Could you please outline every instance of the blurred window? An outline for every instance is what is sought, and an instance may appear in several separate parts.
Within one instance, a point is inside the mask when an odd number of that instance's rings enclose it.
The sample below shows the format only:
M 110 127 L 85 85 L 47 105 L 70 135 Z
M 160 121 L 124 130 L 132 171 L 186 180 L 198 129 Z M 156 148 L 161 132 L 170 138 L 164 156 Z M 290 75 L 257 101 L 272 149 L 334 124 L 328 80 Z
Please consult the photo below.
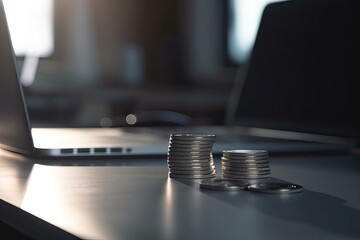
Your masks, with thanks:
M 17 56 L 29 56 L 46 57 L 52 54 L 54 50 L 54 23 L 53 19 L 54 5 L 54 0 L 3 0 L 8 21 L 11 36 L 15 52 Z
M 284 0 L 230 0 L 229 9 L 229 13 L 231 17 L 229 22 L 228 43 L 228 53 L 230 61 L 239 64 L 244 63 L 248 58 L 251 52 L 255 39 L 263 11 L 266 5 L 273 2 L 278 2 Z

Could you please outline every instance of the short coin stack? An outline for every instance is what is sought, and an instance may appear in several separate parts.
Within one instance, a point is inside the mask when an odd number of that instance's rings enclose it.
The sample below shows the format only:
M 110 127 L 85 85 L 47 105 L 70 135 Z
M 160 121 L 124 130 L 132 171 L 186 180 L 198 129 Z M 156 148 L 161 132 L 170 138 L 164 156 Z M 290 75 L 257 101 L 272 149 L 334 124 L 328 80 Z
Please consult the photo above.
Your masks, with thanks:
M 194 179 L 199 179 L 212 178 L 216 176 L 216 173 L 214 161 L 212 153 L 212 147 L 215 140 L 215 135 L 203 134 L 171 134 L 170 136 L 168 149 L 167 160 L 169 171 L 169 175 L 171 178 Z
M 270 168 L 268 158 L 268 152 L 264 150 L 224 150 L 223 155 L 221 159 L 222 170 L 222 174 L 223 178 L 227 179 L 238 180 L 253 179 L 257 179 L 266 178 L 270 176 Z

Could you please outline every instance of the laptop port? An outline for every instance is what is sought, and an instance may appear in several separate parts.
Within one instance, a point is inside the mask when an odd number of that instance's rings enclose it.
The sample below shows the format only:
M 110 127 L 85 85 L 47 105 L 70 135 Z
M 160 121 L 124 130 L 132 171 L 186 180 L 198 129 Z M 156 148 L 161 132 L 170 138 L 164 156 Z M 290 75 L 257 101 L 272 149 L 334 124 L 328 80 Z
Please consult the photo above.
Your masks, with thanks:
M 90 153 L 90 148 L 79 148 L 78 151 L 78 153 Z
M 94 153 L 106 153 L 107 149 L 105 148 L 95 148 L 94 151 Z
M 60 153 L 63 154 L 72 154 L 74 151 L 74 149 L 60 149 Z
M 123 152 L 123 148 L 111 148 L 111 152 L 116 153 L 122 153 Z

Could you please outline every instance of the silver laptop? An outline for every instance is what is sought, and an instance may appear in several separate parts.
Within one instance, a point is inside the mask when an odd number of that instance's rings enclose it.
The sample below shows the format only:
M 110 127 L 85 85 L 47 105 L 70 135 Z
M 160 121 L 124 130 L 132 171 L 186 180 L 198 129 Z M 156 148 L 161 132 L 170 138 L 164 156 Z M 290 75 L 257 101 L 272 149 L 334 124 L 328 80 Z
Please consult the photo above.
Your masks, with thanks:
M 165 155 L 167 151 L 169 132 L 211 133 L 217 135 L 217 140 L 214 146 L 214 153 L 220 153 L 224 149 L 265 149 L 271 152 L 288 152 L 321 151 L 347 149 L 356 146 L 358 137 L 359 121 L 353 121 L 352 114 L 333 119 L 333 125 L 328 126 L 319 122 L 330 115 L 337 114 L 341 108 L 325 109 L 320 110 L 318 115 L 310 115 L 306 112 L 292 110 L 292 105 L 301 105 L 299 101 L 308 101 L 307 105 L 313 106 L 311 101 L 315 101 L 317 108 L 327 105 L 331 107 L 335 102 L 327 102 L 312 99 L 312 95 L 292 95 L 292 91 L 296 92 L 294 86 L 295 82 L 287 85 L 273 77 L 282 76 L 281 73 L 290 75 L 288 63 L 296 60 L 284 58 L 281 54 L 288 54 L 287 50 L 270 55 L 265 52 L 271 49 L 276 42 L 281 40 L 282 25 L 278 18 L 290 18 L 279 13 L 285 13 L 279 9 L 288 8 L 287 4 L 270 5 L 265 11 L 262 21 L 247 75 L 241 91 L 235 87 L 234 91 L 242 94 L 235 101 L 230 103 L 233 108 L 228 108 L 234 113 L 231 119 L 233 126 L 227 127 L 192 127 L 165 129 L 132 129 L 133 132 L 118 128 L 65 129 L 31 128 L 30 122 L 21 86 L 19 82 L 18 72 L 2 1 L 0 0 L 0 143 L 2 148 L 25 154 L 49 156 L 108 156 L 153 155 Z M 275 72 L 270 72 L 279 67 L 285 71 Z M 340 131 L 334 125 L 343 127 L 347 131 Z M 308 89 L 308 85 L 301 85 L 304 91 Z M 333 130 L 337 130 L 339 134 L 333 135 Z M 283 58 L 283 62 L 277 62 L 278 58 Z M 321 88 L 315 84 L 319 93 Z M 273 39 L 279 33 L 279 39 Z M 354 124 L 348 124 L 348 119 Z M 286 46 L 291 49 L 295 46 Z
M 167 150 L 167 144 L 168 140 L 162 135 L 147 134 L 125 133 L 126 131 L 120 129 L 100 128 L 85 129 L 71 128 L 63 129 L 31 128 L 30 120 L 28 114 L 22 88 L 20 84 L 16 60 L 10 36 L 3 4 L 0 0 L 0 109 L 0 141 L 1 147 L 17 152 L 25 154 L 37 155 L 64 156 L 83 155 L 85 156 L 94 155 L 98 156 L 123 155 L 165 154 Z

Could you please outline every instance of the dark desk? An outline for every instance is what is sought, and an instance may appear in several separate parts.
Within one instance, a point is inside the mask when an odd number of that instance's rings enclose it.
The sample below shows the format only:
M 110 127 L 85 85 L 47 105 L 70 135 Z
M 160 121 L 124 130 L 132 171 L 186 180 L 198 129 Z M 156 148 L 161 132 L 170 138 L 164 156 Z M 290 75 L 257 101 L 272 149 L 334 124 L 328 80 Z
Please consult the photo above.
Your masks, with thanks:
M 120 160 L 58 161 L 51 165 L 44 162 L 29 161 L 23 157 L 1 150 L 0 157 L 0 197 L 17 206 L 80 237 L 92 239 L 257 239 L 360 239 L 360 157 L 352 156 L 284 157 L 270 157 L 272 176 L 304 185 L 305 189 L 303 193 L 290 195 L 278 195 L 254 193 L 244 191 L 233 193 L 200 190 L 195 181 L 178 181 L 167 177 L 166 159 Z

